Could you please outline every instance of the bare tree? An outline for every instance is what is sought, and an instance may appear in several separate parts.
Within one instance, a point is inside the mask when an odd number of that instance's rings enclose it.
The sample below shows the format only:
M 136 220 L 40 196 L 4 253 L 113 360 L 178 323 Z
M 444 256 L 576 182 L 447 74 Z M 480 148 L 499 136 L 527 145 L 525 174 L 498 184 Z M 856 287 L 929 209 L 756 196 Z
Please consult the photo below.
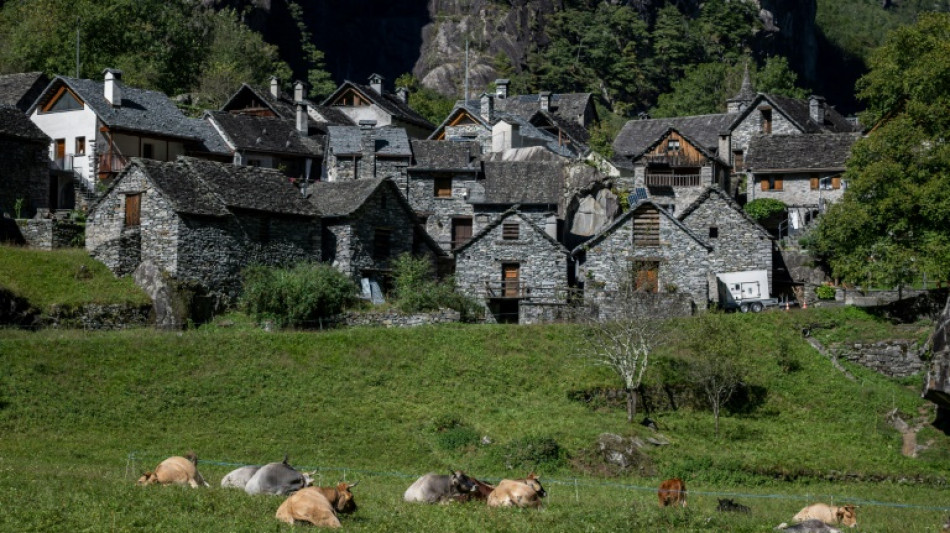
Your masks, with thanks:
M 716 436 L 720 434 L 720 414 L 722 409 L 742 383 L 741 370 L 735 359 L 742 348 L 737 324 L 722 313 L 708 312 L 691 320 L 685 329 L 686 337 L 684 346 L 688 355 L 688 374 L 691 381 L 701 388 L 714 414 Z
M 621 379 L 626 395 L 627 420 L 632 423 L 637 413 L 638 393 L 652 354 L 665 340 L 663 321 L 657 318 L 655 313 L 660 295 L 653 293 L 623 290 L 608 303 L 586 317 L 585 343 L 582 355 L 594 365 L 607 367 Z

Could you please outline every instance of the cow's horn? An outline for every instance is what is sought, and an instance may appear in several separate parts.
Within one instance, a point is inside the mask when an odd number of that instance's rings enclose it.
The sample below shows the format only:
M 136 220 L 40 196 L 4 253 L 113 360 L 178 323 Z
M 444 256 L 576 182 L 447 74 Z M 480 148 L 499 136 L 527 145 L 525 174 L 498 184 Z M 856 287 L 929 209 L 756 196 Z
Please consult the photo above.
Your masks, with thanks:
M 351 488 L 355 487 L 361 481 L 359 480 L 358 480 L 354 482 L 353 483 L 348 485 L 348 489 Z

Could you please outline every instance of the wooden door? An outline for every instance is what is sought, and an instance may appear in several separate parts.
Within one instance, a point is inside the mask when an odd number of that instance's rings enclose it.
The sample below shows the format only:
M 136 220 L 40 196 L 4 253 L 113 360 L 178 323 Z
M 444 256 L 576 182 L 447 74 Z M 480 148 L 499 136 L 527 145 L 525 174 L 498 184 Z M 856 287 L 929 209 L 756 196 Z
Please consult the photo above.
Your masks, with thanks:
M 502 297 L 519 297 L 520 277 L 520 265 L 516 263 L 506 263 L 502 265 L 503 286 Z
M 141 194 L 130 194 L 126 196 L 125 209 L 125 226 L 127 227 L 140 225 Z
M 55 161 L 62 163 L 65 157 L 65 145 L 66 147 L 65 139 L 55 139 Z
M 472 236 L 472 231 L 473 227 L 471 218 L 456 218 L 452 220 L 452 247 L 456 248 L 464 244 L 470 240 Z

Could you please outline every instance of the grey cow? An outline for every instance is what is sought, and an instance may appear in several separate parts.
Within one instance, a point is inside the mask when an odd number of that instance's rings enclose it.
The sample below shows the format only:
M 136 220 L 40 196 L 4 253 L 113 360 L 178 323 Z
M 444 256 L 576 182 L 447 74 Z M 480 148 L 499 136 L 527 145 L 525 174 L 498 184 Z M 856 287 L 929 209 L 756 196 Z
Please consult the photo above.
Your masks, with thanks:
M 820 520 L 814 519 L 810 519 L 790 526 L 784 523 L 776 527 L 775 530 L 779 531 L 799 533 L 841 533 L 841 530 L 827 524 Z
M 270 463 L 261 467 L 248 479 L 244 489 L 249 494 L 269 494 L 288 495 L 308 486 L 313 482 L 310 476 L 298 471 L 288 464 L 286 456 L 283 462 L 277 463 Z
M 260 465 L 252 465 L 238 468 L 230 472 L 221 479 L 221 487 L 228 488 L 235 488 L 244 489 L 248 482 L 261 467 Z
M 404 492 L 404 500 L 408 502 L 439 503 L 449 502 L 464 493 L 468 493 L 477 489 L 477 485 L 461 471 L 455 471 L 450 475 L 438 475 L 430 472 L 417 480 Z

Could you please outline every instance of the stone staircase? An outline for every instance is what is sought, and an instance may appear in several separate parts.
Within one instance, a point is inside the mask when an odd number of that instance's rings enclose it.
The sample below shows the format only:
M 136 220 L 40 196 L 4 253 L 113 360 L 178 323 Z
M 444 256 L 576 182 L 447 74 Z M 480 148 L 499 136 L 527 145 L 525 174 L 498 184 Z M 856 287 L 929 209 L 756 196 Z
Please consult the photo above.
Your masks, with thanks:
M 76 209 L 87 211 L 99 198 L 102 195 L 98 192 L 77 174 L 74 174 L 72 178 L 73 186 L 75 193 Z

